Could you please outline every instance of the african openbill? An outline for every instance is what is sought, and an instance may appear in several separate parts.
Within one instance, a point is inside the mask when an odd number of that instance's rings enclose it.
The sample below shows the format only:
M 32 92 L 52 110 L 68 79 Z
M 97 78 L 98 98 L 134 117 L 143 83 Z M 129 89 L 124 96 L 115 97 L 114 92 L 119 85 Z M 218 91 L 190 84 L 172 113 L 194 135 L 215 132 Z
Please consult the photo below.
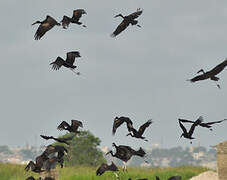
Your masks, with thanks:
M 35 162 L 35 163 L 32 161 L 29 162 L 25 168 L 26 171 L 29 171 L 30 168 L 31 170 L 32 171 L 36 173 L 40 173 L 44 171 L 42 168 L 45 161 L 48 160 L 48 156 L 44 153 L 40 154 L 42 155 L 36 157 Z
M 67 29 L 70 23 L 74 23 L 80 25 L 83 23 L 79 22 L 79 21 L 83 14 L 87 14 L 85 10 L 83 9 L 76 9 L 78 10 L 74 10 L 73 13 L 72 18 L 71 18 L 67 16 L 63 16 L 63 18 L 61 22 L 64 29 Z M 87 26 L 83 25 L 81 26 L 85 27 Z
M 106 153 L 106 155 L 111 154 L 113 158 L 114 157 L 115 157 L 123 161 L 124 165 L 123 170 L 126 170 L 126 164 L 131 158 L 133 156 L 145 157 L 146 154 L 144 150 L 140 147 L 140 149 L 136 151 L 136 150 L 133 149 L 129 146 L 121 145 L 117 146 L 114 142 L 112 145 L 116 150 L 115 155 L 111 149 L 110 151 Z
M 67 142 L 70 141 L 74 138 L 74 135 L 69 137 L 61 138 L 56 138 L 52 136 L 39 135 L 44 139 L 47 140 L 52 139 L 60 143 L 64 143 L 68 145 L 69 145 L 71 144 Z
M 62 123 L 56 128 L 59 130 L 68 130 L 69 132 L 73 132 L 77 134 L 81 132 L 77 130 L 79 129 L 77 128 L 82 127 L 83 129 L 83 123 L 81 121 L 75 120 L 71 120 L 71 125 L 69 125 L 66 121 L 62 121 Z
M 227 119 L 224 119 L 224 120 L 209 122 L 205 123 L 205 122 L 200 123 L 199 126 L 207 128 L 212 131 L 213 130 L 212 127 L 213 124 L 220 123 L 227 120 Z M 184 123 L 186 122 L 187 123 L 194 123 L 194 121 L 184 119 L 180 119 L 178 120 Z
M 190 83 L 191 81 L 192 83 L 197 81 L 209 79 L 215 81 L 215 82 L 219 80 L 221 78 L 216 77 L 216 75 L 220 73 L 227 65 L 227 59 L 224 60 L 224 61 L 209 71 L 206 72 L 202 69 L 197 72 L 198 73 L 202 72 L 202 74 L 195 77 L 191 79 L 189 79 Z M 220 86 L 221 85 L 217 84 L 217 87 L 220 88 Z
M 140 9 L 140 8 L 138 9 L 137 10 L 137 11 L 127 16 L 124 16 L 121 14 L 116 15 L 115 18 L 118 17 L 122 17 L 123 19 L 123 20 L 113 33 L 112 32 L 111 37 L 115 37 L 127 28 L 130 24 L 133 25 L 137 25 L 138 27 L 142 27 L 139 25 L 138 26 L 138 21 L 134 19 L 138 18 L 142 13 L 144 11 Z
M 132 137 L 143 139 L 144 141 L 148 141 L 149 140 L 145 139 L 146 138 L 142 136 L 146 128 L 150 126 L 152 122 L 151 118 L 150 120 L 149 120 L 142 125 L 141 125 L 139 129 L 137 130 L 133 127 L 133 123 L 131 122 L 127 123 L 127 126 L 130 133 L 129 133 L 125 136 L 129 136 L 130 135 Z
M 114 172 L 118 171 L 118 169 L 116 165 L 112 162 L 111 165 L 105 164 L 107 163 L 102 163 L 100 167 L 97 169 L 96 174 L 98 176 L 100 176 L 107 171 L 113 171 L 117 178 L 120 177 Z
M 45 20 L 43 21 L 37 21 L 31 25 L 40 24 L 34 36 L 35 38 L 35 40 L 37 40 L 41 39 L 42 36 L 44 36 L 44 34 L 55 26 L 55 25 L 60 26 L 60 23 L 59 23 L 52 17 L 48 15 L 47 15 Z
M 201 124 L 203 120 L 202 116 L 200 116 L 192 125 L 189 131 L 187 131 L 185 127 L 183 125 L 181 121 L 179 119 L 179 124 L 183 132 L 180 137 L 182 137 L 182 136 L 188 139 L 194 139 L 196 138 L 192 137 L 192 135 L 195 129 L 195 127 Z
M 71 51 L 73 52 L 68 52 L 67 55 L 66 60 L 65 60 L 58 56 L 56 60 L 53 62 L 49 64 L 52 65 L 52 69 L 54 70 L 58 70 L 62 67 L 61 66 L 67 67 L 65 68 L 68 68 L 76 74 L 79 75 L 81 74 L 79 72 L 75 72 L 74 69 L 78 66 L 73 65 L 75 61 L 75 58 L 80 57 L 81 57 L 79 52 L 77 51 Z

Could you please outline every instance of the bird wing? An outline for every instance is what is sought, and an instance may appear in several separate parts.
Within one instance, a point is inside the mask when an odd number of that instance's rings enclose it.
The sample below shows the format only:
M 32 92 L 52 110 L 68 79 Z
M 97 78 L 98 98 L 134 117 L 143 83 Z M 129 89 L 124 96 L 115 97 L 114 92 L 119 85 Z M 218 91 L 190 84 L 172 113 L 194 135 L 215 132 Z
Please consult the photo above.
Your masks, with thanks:
M 185 123 L 183 122 L 194 123 L 194 121 L 183 119 L 178 119 L 179 121 Z
M 137 11 L 127 16 L 133 19 L 136 19 L 137 18 L 142 14 L 143 10 L 139 9 L 137 9 Z
M 61 121 L 63 122 L 56 128 L 59 130 L 65 130 L 71 126 L 65 121 Z
M 118 26 L 115 31 L 111 34 L 111 37 L 115 37 L 123 31 L 129 26 L 129 21 L 123 20 Z
M 125 121 L 125 118 L 121 117 L 119 118 L 115 118 L 113 123 L 112 134 L 113 135 L 115 135 L 117 128 L 121 126 Z
M 78 9 L 73 11 L 73 15 L 72 18 L 77 21 L 79 21 L 79 19 L 83 16 L 81 15 L 86 14 L 85 10 L 83 9 Z
M 181 122 L 180 120 L 179 123 L 179 124 L 183 132 L 183 133 L 187 134 L 187 130 L 186 129 Z
M 78 57 L 80 57 L 80 53 L 77 51 L 71 51 L 73 52 L 68 52 L 67 55 L 66 62 L 71 65 L 73 65 L 74 61 L 75 63 L 75 58 Z
M 218 123 L 220 123 L 227 120 L 227 119 L 225 119 L 223 120 L 217 121 L 205 123 L 205 124 L 210 125 Z
M 42 35 L 43 37 L 45 33 L 54 27 L 54 25 L 59 25 L 59 24 L 55 19 L 50 16 L 47 16 L 44 22 L 40 24 L 36 32 L 34 38 L 35 36 L 35 40 L 37 40 L 41 39 Z
M 135 130 L 133 126 L 133 123 L 130 118 L 126 118 L 128 119 L 125 119 L 125 121 L 127 124 L 127 128 L 129 132 L 132 131 L 134 131 Z
M 61 21 L 63 28 L 65 28 L 66 29 L 70 23 L 70 18 L 67 16 L 63 16 L 63 19 Z
M 57 59 L 53 62 L 49 64 L 52 65 L 52 69 L 55 70 L 59 70 L 60 68 L 65 62 L 61 57 L 57 57 Z
M 46 140 L 53 139 L 53 136 L 50 136 L 40 135 L 42 138 Z
M 151 119 L 146 122 L 141 126 L 140 127 L 138 131 L 138 133 L 142 135 L 144 132 L 146 128 L 150 126 L 151 123 L 152 125 L 152 120 Z
M 108 165 L 104 163 L 102 163 L 100 167 L 97 169 L 96 174 L 96 175 L 100 176 L 101 175 L 108 169 Z
M 196 126 L 200 125 L 203 120 L 203 118 L 201 115 L 192 125 L 188 133 L 190 136 L 192 135 Z
M 32 161 L 30 161 L 25 168 L 26 171 L 29 171 L 30 167 L 32 170 L 35 169 L 35 163 Z
M 75 120 L 71 120 L 71 127 L 72 127 L 74 131 L 78 131 L 76 130 L 80 127 L 83 127 L 83 123 L 81 121 Z
M 227 59 L 225 60 L 221 63 L 219 64 L 211 70 L 208 72 L 214 75 L 216 75 L 222 71 L 227 65 Z

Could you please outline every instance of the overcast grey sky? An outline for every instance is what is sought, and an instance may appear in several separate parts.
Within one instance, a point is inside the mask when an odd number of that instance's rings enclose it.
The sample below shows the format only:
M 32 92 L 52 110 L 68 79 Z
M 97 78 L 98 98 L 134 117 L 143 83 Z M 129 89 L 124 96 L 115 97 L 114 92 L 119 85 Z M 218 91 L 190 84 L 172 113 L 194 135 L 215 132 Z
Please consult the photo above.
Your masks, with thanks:
M 1 90 L 0 97 L 1 119 L 0 134 L 1 138 L 0 145 L 5 145 L 15 146 L 29 144 L 36 145 L 35 137 L 37 137 L 37 145 L 50 143 L 39 138 L 39 134 L 53 135 L 57 136 L 64 133 L 56 129 L 57 125 L 63 120 L 70 122 L 71 119 L 78 119 L 83 121 L 84 129 L 88 129 L 102 140 L 102 145 L 111 146 L 112 142 L 150 148 L 153 143 L 160 143 L 162 140 L 165 147 L 190 145 L 188 140 L 179 138 L 181 131 L 178 125 L 177 118 L 185 118 L 193 120 L 202 115 L 206 121 L 220 120 L 227 117 L 226 107 L 227 77 L 227 70 L 218 75 L 222 89 L 218 89 L 213 81 L 205 81 L 192 84 L 185 80 L 194 76 L 197 71 L 202 68 L 209 70 L 224 60 L 227 56 L 227 0 L 169 0 L 118 0 L 112 1 L 100 0 L 96 1 L 86 0 L 69 0 L 65 1 L 47 0 L 32 1 L 28 0 L 4 0 L 0 2 L 1 38 L 0 45 L 1 51 L 0 72 Z M 83 28 L 72 23 L 66 31 L 60 27 L 55 27 L 51 30 L 39 41 L 35 41 L 33 36 L 38 27 L 30 25 L 37 20 L 44 20 L 47 14 L 60 21 L 63 15 L 71 16 L 73 9 L 84 8 L 88 13 L 80 19 L 88 28 Z M 129 116 L 137 127 L 150 118 L 154 119 L 154 123 L 145 133 L 150 142 L 145 142 L 126 137 L 127 131 L 123 126 L 118 129 L 115 137 L 111 136 L 112 124 L 115 116 Z M 80 50 L 82 58 L 76 61 L 78 68 L 82 75 L 76 76 L 66 68 L 62 68 L 58 71 L 52 71 L 49 65 L 58 56 L 65 58 L 66 52 Z M 130 27 L 116 38 L 111 38 L 110 35 L 122 20 L 113 18 L 116 14 L 122 13 L 124 15 L 134 12 L 137 8 L 143 8 L 144 12 L 138 19 L 142 28 Z M 195 137 L 200 136 L 201 145 L 208 146 L 226 140 L 226 132 L 227 122 L 214 127 L 214 132 L 200 128 L 196 129 Z

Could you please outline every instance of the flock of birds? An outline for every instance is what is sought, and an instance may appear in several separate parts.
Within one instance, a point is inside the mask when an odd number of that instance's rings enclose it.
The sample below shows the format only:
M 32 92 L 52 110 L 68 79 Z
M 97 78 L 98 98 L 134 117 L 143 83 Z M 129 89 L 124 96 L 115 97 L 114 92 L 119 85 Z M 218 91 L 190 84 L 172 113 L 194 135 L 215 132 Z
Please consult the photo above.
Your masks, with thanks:
M 57 145 L 48 145 L 42 154 L 36 157 L 35 162 L 30 161 L 25 168 L 26 171 L 30 170 L 34 172 L 39 173 L 50 170 L 55 168 L 58 162 L 62 168 L 64 165 L 64 156 L 68 151 L 65 146 Z M 39 40 L 50 30 L 55 26 L 61 26 L 65 29 L 67 29 L 70 23 L 80 25 L 83 27 L 88 27 L 81 22 L 80 23 L 81 16 L 88 13 L 83 9 L 78 9 L 73 11 L 72 18 L 64 15 L 60 23 L 56 21 L 53 17 L 47 15 L 45 21 L 37 21 L 31 25 L 40 24 L 34 36 L 35 40 Z M 133 127 L 133 123 L 129 117 L 120 116 L 114 119 L 113 125 L 112 134 L 115 135 L 116 131 L 122 124 L 126 124 L 128 132 L 127 136 L 132 136 L 130 137 L 141 139 L 147 142 L 148 140 L 143 135 L 145 130 L 154 122 L 150 119 L 139 127 L 138 130 Z M 105 154 L 110 155 L 121 160 L 124 164 L 123 171 L 127 171 L 126 167 L 126 163 L 134 156 L 138 156 L 142 158 L 146 158 L 146 153 L 141 146 L 139 150 L 135 150 L 129 146 L 123 145 L 117 145 L 114 143 L 112 144 L 115 149 L 115 153 L 111 150 Z M 191 140 L 195 138 L 192 136 L 196 127 L 200 126 L 212 130 L 212 124 L 220 123 L 227 120 L 227 119 L 204 123 L 201 115 L 196 121 L 194 121 L 183 119 L 179 119 L 179 125 L 183 132 L 180 137 L 183 137 Z M 75 136 L 80 134 L 79 127 L 83 127 L 83 122 L 76 120 L 72 120 L 71 125 L 64 121 L 56 129 L 62 130 L 66 130 L 75 135 L 65 138 L 59 138 L 51 136 L 40 135 L 43 139 L 47 140 L 52 139 L 60 143 L 63 143 L 70 146 L 70 142 Z M 66 61 L 62 57 L 58 57 L 54 62 L 50 63 L 53 70 L 59 70 L 63 66 L 72 70 L 75 74 L 80 75 L 80 72 L 73 71 L 78 67 L 74 65 L 75 59 L 81 57 L 80 52 L 76 51 L 72 51 L 67 53 Z M 123 18 L 122 22 L 120 23 L 111 35 L 111 37 L 116 37 L 122 32 L 130 25 L 135 25 L 141 27 L 136 19 L 143 13 L 143 10 L 137 8 L 137 11 L 125 16 L 121 14 L 116 15 L 115 18 L 119 17 Z M 220 79 L 216 75 L 220 73 L 227 65 L 227 58 L 224 61 L 215 67 L 211 70 L 206 72 L 202 69 L 196 73 L 201 73 L 188 81 L 193 82 L 209 79 L 216 82 Z M 109 165 L 104 163 L 97 169 L 96 174 L 98 176 L 102 175 L 106 171 L 113 171 L 118 179 L 119 177 L 117 173 L 118 168 L 113 162 Z M 179 176 L 173 176 L 167 180 L 179 180 L 182 178 Z M 192 124 L 189 130 L 185 129 L 184 123 L 190 123 Z M 44 179 L 47 180 L 52 180 L 51 176 Z M 33 180 L 33 177 L 28 177 L 27 180 Z M 160 178 L 156 176 L 156 180 L 160 180 Z M 139 180 L 148 180 L 146 178 Z M 219 84 L 216 85 L 220 88 Z M 146 160 L 143 161 L 147 162 Z

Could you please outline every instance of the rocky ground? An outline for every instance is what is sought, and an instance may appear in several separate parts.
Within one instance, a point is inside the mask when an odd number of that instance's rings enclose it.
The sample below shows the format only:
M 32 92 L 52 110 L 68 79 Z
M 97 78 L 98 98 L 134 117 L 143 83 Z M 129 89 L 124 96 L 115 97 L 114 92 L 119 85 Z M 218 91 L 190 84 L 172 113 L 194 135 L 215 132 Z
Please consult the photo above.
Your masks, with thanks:
M 199 175 L 190 179 L 191 180 L 220 180 L 218 178 L 218 174 L 215 172 L 211 171 L 207 171 L 207 172 L 202 173 Z

